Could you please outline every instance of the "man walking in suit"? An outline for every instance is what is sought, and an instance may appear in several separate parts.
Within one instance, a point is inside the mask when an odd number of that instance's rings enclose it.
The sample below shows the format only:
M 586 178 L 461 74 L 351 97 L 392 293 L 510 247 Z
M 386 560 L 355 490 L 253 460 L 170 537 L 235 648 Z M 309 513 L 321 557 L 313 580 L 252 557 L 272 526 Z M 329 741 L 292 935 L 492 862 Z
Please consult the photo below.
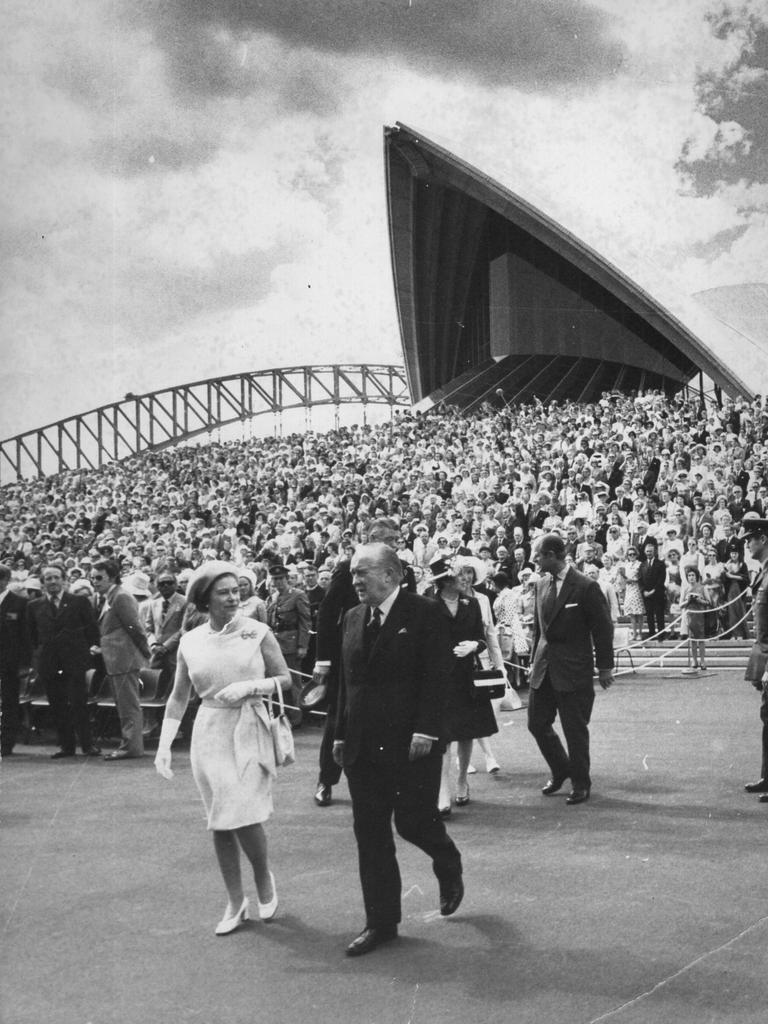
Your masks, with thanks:
M 33 652 L 33 665 L 44 687 L 57 733 L 60 749 L 51 756 L 55 759 L 75 756 L 76 738 L 80 741 L 81 749 L 86 756 L 97 756 L 101 751 L 93 744 L 87 699 L 86 673 L 91 666 L 91 645 L 97 643 L 99 634 L 92 606 L 86 597 L 67 593 L 64 588 L 65 572 L 63 566 L 51 565 L 42 571 L 42 582 L 46 595 L 29 602 L 28 611 L 30 636 Z
M 29 640 L 27 628 L 27 600 L 9 589 L 12 569 L 4 564 L 0 564 L 0 756 L 10 756 L 18 739 L 20 723 L 19 698 L 19 677 L 21 672 L 29 667 Z
M 99 616 L 100 646 L 92 649 L 92 653 L 101 653 L 109 676 L 121 727 L 122 739 L 119 748 L 103 756 L 105 760 L 112 762 L 141 757 L 143 753 L 143 723 L 140 696 L 139 668 L 145 667 L 151 656 L 145 632 L 139 620 L 138 605 L 134 597 L 121 587 L 119 565 L 114 560 L 100 560 L 93 565 L 91 578 L 95 591 L 105 599 Z
M 547 534 L 537 542 L 533 557 L 543 578 L 537 586 L 534 652 L 529 682 L 528 727 L 550 768 L 551 778 L 541 791 L 546 797 L 559 791 L 567 778 L 571 780 L 572 790 L 566 801 L 569 805 L 581 803 L 589 799 L 591 786 L 589 740 L 589 725 L 594 699 L 593 673 L 596 658 L 600 684 L 605 690 L 613 683 L 613 628 L 606 600 L 597 582 L 588 578 L 566 563 L 564 541 L 558 534 Z M 558 713 L 568 749 L 567 753 L 552 726 Z
M 318 611 L 316 622 L 316 656 L 313 671 L 313 685 L 324 689 L 328 713 L 319 756 L 319 773 L 314 800 L 319 807 L 328 807 L 332 801 L 332 788 L 340 781 L 341 771 L 333 756 L 333 743 L 335 731 L 342 624 L 345 613 L 360 602 L 353 583 L 349 561 L 343 560 L 336 566 Z M 370 543 L 385 543 L 395 551 L 400 533 L 396 520 L 388 517 L 379 517 L 369 526 L 368 537 Z M 405 565 L 400 588 L 416 593 L 416 582 L 412 567 Z
M 665 593 L 666 567 L 664 563 L 658 556 L 657 545 L 650 539 L 644 546 L 645 559 L 641 564 L 639 570 L 639 581 L 644 600 L 649 632 L 649 636 L 663 639 L 666 594 Z
M 400 590 L 402 566 L 394 551 L 383 543 L 360 546 L 351 562 L 352 581 L 361 604 L 347 612 L 343 624 L 339 695 L 333 756 L 346 772 L 351 797 L 366 918 L 365 928 L 346 949 L 347 956 L 360 956 L 395 938 L 401 917 L 401 882 L 391 825 L 393 813 L 397 832 L 430 856 L 439 885 L 441 915 L 454 914 L 464 894 L 460 853 L 448 835 L 436 808 L 441 774 L 444 688 L 450 673 L 451 643 L 443 617 L 433 601 Z

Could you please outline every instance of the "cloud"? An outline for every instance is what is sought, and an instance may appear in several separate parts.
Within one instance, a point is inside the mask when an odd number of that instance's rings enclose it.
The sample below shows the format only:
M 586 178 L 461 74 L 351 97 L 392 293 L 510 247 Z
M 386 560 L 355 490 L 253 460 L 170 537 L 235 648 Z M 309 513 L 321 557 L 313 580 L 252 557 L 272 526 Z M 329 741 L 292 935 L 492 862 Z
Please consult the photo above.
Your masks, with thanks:
M 708 20 L 713 37 L 729 51 L 729 59 L 717 66 L 702 66 L 696 85 L 700 117 L 696 130 L 686 141 L 682 149 L 679 167 L 686 175 L 691 187 L 703 194 L 711 194 L 722 185 L 744 179 L 748 181 L 767 181 L 768 176 L 768 9 L 764 3 L 747 1 L 733 7 L 718 3 L 713 9 Z
M 393 60 L 444 77 L 467 76 L 484 85 L 515 85 L 526 90 L 567 85 L 580 87 L 616 73 L 622 64 L 624 49 L 611 33 L 612 19 L 606 11 L 580 0 L 554 0 L 545 4 L 537 0 L 364 0 L 266 0 L 249 6 L 237 0 L 165 0 L 143 5 L 142 14 L 154 27 L 159 45 L 169 56 L 176 75 L 186 88 L 205 93 L 227 94 L 250 91 L 258 81 L 241 57 L 259 37 L 271 36 L 290 48 L 293 82 L 311 76 L 304 90 L 304 100 L 315 98 L 321 78 L 313 73 L 306 53 Z

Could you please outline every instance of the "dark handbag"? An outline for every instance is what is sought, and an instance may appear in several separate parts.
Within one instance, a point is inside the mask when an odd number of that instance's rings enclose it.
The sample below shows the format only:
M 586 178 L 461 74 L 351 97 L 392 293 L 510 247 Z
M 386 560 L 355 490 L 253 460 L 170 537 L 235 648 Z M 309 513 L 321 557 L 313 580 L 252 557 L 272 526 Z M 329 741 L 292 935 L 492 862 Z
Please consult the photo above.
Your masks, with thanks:
M 496 668 L 484 669 L 479 659 L 476 657 L 473 674 L 472 689 L 474 700 L 480 704 L 504 697 L 506 690 L 507 679 L 504 671 Z

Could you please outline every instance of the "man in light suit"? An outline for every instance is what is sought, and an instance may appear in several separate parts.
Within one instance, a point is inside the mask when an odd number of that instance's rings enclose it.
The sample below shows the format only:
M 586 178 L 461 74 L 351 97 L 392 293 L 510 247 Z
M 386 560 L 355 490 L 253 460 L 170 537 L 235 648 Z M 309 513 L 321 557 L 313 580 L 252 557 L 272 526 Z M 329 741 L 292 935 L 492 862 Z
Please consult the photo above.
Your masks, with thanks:
M 91 645 L 98 641 L 98 629 L 92 606 L 86 597 L 65 592 L 65 568 L 59 565 L 49 565 L 41 572 L 45 595 L 30 602 L 28 609 L 30 637 L 33 651 L 33 665 L 45 690 L 57 732 L 60 749 L 52 755 L 53 759 L 74 757 L 77 738 L 85 756 L 97 756 L 101 751 L 93 744 L 87 700 L 86 674 L 91 665 Z
M 443 750 L 443 707 L 445 680 L 450 676 L 451 644 L 443 615 L 433 601 L 401 590 L 402 566 L 395 552 L 384 543 L 360 546 L 351 562 L 352 581 L 361 603 L 346 613 L 343 624 L 334 756 L 346 773 L 351 797 L 367 926 L 346 949 L 347 956 L 360 956 L 395 938 L 401 917 L 401 883 L 391 825 L 393 813 L 397 833 L 423 850 L 432 860 L 439 886 L 441 915 L 446 916 L 456 911 L 464 894 L 461 858 L 440 817 L 437 806 Z
M 158 573 L 156 583 L 159 595 L 143 603 L 140 607 L 140 619 L 145 630 L 151 653 L 150 668 L 161 670 L 161 685 L 174 678 L 179 643 L 182 633 L 184 615 L 187 603 L 184 597 L 177 592 L 177 578 L 173 571 L 163 567 Z
M 533 557 L 543 578 L 537 586 L 534 652 L 529 682 L 528 727 L 550 768 L 551 778 L 541 790 L 546 797 L 559 791 L 567 778 L 571 780 L 572 790 L 566 801 L 569 805 L 581 803 L 589 798 L 591 786 L 589 742 L 589 725 L 594 699 L 593 673 L 596 659 L 601 687 L 606 690 L 613 682 L 613 628 L 606 600 L 597 582 L 588 578 L 565 562 L 565 543 L 558 534 L 547 534 L 537 542 Z M 552 726 L 558 713 L 568 749 L 567 753 Z
M 11 570 L 8 565 L 0 564 L 0 752 L 3 757 L 11 755 L 18 736 L 20 725 L 19 694 L 19 674 L 30 666 L 29 640 L 27 626 L 27 599 L 10 590 Z
M 103 756 L 106 761 L 114 762 L 143 756 L 143 722 L 140 701 L 140 688 L 139 669 L 145 667 L 151 656 L 145 632 L 140 622 L 137 601 L 120 584 L 120 566 L 113 560 L 102 560 L 95 563 L 92 570 L 91 581 L 96 591 L 104 600 L 99 616 L 100 646 L 92 649 L 92 654 L 101 653 L 109 676 L 121 725 L 122 740 L 118 749 Z

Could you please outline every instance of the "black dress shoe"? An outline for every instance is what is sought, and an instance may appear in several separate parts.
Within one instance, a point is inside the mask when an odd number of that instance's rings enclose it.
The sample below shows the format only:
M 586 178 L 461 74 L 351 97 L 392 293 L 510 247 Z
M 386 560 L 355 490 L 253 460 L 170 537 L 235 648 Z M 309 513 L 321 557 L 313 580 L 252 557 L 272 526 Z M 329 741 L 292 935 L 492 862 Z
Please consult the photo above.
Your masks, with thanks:
M 332 802 L 332 791 L 330 786 L 321 784 L 318 787 L 314 797 L 316 804 L 321 807 L 328 807 Z
M 90 747 L 83 750 L 83 755 L 87 757 L 98 757 L 101 753 L 101 748 L 95 745 Z
M 764 778 L 760 778 L 757 782 L 744 785 L 745 792 L 753 793 L 768 793 L 768 779 Z
M 57 759 L 70 758 L 75 756 L 75 751 L 70 751 L 60 750 L 51 755 L 50 754 L 51 759 Z
M 543 795 L 547 796 L 555 794 L 561 789 L 568 777 L 569 776 L 561 776 L 563 777 L 550 779 L 547 784 L 543 787 L 541 791 Z
M 352 957 L 360 956 L 369 953 L 382 944 L 396 938 L 398 933 L 396 925 L 376 928 L 366 927 L 346 948 L 345 955 Z
M 127 750 L 121 749 L 116 750 L 103 755 L 103 760 L 113 762 L 128 759 L 138 758 L 140 755 L 131 754 Z
M 574 789 L 566 799 L 566 804 L 571 805 L 578 804 L 587 801 L 590 796 L 590 791 L 587 789 Z
M 768 793 L 764 794 L 759 797 L 759 802 L 764 803 L 768 803 Z
M 440 899 L 440 912 L 442 916 L 450 916 L 457 910 L 462 901 L 464 894 L 464 886 L 462 877 L 460 874 L 449 884 L 441 888 Z

